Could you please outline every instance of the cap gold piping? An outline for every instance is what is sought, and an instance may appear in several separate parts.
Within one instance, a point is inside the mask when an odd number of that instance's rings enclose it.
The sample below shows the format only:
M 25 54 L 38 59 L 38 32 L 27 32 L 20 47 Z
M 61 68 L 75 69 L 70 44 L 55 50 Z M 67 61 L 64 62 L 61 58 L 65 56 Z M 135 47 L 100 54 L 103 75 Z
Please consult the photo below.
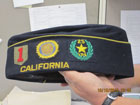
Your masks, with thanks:
M 40 36 L 32 38 L 27 39 L 13 44 L 7 47 L 9 48 L 22 43 L 32 40 L 46 37 L 63 37 L 61 36 L 66 37 L 78 37 L 91 38 L 104 40 L 118 43 L 127 44 L 131 44 L 129 42 L 116 40 L 102 37 L 94 36 L 80 35 L 43 35 L 45 36 Z

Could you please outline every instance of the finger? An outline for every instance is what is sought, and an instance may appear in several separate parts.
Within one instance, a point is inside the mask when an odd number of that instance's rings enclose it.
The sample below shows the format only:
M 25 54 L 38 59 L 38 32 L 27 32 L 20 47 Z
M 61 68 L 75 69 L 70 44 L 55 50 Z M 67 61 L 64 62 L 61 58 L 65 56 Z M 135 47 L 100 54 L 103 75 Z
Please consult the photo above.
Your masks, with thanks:
M 68 86 L 68 84 L 66 83 L 61 83 L 62 88 L 63 87 Z
M 108 79 L 112 81 L 113 80 L 115 79 L 115 76 L 111 75 L 113 76 L 109 76 Z
M 99 78 L 103 81 L 111 81 L 115 79 L 115 76 L 107 76 L 109 77 L 103 76 L 99 76 Z
M 67 83 L 65 84 L 71 84 L 71 83 L 65 76 L 65 72 L 63 71 L 59 71 L 59 72 L 63 77 L 64 75 L 64 78 Z
M 112 83 L 113 80 L 112 81 L 110 80 L 106 77 L 101 77 L 102 82 L 104 83 L 104 87 L 107 88 L 115 88 L 113 84 Z M 113 77 L 111 78 L 113 79 Z
M 63 71 L 59 72 L 60 74 L 64 76 L 65 79 L 72 82 L 77 81 L 80 77 L 81 79 L 81 73 L 76 71 L 64 71 L 62 72 Z
M 81 96 L 81 95 L 83 91 L 81 91 L 77 88 L 75 84 L 69 83 L 68 82 L 69 87 L 76 93 Z
M 109 80 L 106 78 L 108 77 L 103 76 L 99 76 L 99 78 L 103 81 Z

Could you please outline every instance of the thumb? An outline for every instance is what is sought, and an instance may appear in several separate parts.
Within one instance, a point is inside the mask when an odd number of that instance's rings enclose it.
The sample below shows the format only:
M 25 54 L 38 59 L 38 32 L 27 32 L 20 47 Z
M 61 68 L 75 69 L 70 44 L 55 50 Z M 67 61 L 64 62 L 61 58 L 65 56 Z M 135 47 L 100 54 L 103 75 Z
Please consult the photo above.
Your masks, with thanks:
M 63 76 L 64 76 L 65 79 L 70 82 L 75 82 L 79 80 L 80 77 L 81 79 L 81 73 L 76 71 L 59 71 L 59 73 Z

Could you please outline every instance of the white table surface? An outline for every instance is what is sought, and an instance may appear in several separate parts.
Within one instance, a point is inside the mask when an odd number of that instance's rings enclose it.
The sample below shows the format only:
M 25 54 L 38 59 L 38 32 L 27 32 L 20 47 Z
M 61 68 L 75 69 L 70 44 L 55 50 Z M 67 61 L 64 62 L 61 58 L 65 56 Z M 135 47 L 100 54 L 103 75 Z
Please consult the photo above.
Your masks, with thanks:
M 77 102 L 73 101 L 71 105 L 91 105 L 89 103 L 85 102 Z

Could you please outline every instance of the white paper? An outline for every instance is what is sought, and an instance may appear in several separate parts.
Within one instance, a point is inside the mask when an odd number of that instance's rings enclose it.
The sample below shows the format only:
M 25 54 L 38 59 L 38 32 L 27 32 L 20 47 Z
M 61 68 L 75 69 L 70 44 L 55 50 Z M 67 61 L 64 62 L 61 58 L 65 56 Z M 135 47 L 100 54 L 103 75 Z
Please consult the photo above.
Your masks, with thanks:
M 14 6 L 15 7 L 21 7 L 34 4 L 43 3 L 45 1 L 43 0 L 13 0 Z
M 126 30 L 128 37 L 129 41 L 131 44 L 132 50 L 133 60 L 134 64 L 140 64 L 140 11 L 136 10 L 138 11 L 134 10 L 136 11 L 132 10 L 128 10 L 130 11 L 121 11 L 121 27 Z
M 2 105 L 71 105 L 71 98 L 70 91 L 68 90 L 53 91 L 49 92 L 32 92 L 24 91 L 16 87 L 8 94 L 8 95 L 4 100 L 2 103 Z
M 61 5 L 49 6 L 41 7 L 31 8 L 29 9 L 30 21 L 31 31 L 33 31 L 47 28 L 59 26 L 68 25 L 72 25 L 87 24 L 86 13 L 86 8 L 85 3 L 82 3 L 78 4 L 73 4 Z

